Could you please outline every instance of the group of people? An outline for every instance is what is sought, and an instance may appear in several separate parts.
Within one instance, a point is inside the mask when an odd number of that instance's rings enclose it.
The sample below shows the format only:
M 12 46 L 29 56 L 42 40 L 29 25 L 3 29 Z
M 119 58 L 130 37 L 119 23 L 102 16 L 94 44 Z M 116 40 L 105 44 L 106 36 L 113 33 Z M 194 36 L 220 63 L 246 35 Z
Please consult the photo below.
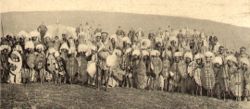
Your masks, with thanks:
M 126 87 L 151 90 L 162 90 L 170 92 L 178 92 L 211 97 L 236 99 L 237 101 L 246 100 L 250 100 L 250 85 L 249 58 L 245 47 L 241 47 L 239 51 L 229 49 L 220 44 L 217 37 L 213 35 L 208 35 L 195 29 L 184 28 L 182 29 L 173 29 L 169 26 L 164 29 L 159 28 L 157 31 L 152 31 L 147 34 L 142 28 L 135 29 L 131 28 L 127 33 L 120 25 L 113 35 L 103 31 L 100 25 L 94 29 L 87 23 L 75 28 L 72 34 L 68 32 L 62 32 L 59 34 L 53 34 L 46 25 L 42 24 L 35 30 L 28 33 L 25 31 L 20 31 L 17 35 L 9 34 L 1 37 L 0 56 L 0 68 L 1 82 L 6 82 L 12 84 L 24 84 L 32 82 L 53 82 L 57 84 L 67 83 L 71 84 L 76 83 L 80 83 L 84 85 L 92 85 L 98 88 L 119 87 Z M 55 30 L 60 31 L 60 27 L 58 25 Z

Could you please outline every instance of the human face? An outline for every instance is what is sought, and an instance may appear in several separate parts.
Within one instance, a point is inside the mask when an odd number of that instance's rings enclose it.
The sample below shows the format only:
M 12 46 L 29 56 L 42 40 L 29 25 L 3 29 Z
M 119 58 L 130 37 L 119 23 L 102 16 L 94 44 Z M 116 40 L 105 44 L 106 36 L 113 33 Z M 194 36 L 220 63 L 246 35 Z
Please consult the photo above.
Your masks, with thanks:
M 37 52 L 41 53 L 42 50 L 41 49 L 37 49 Z
M 224 47 L 220 47 L 219 49 L 219 53 L 222 54 L 224 53 Z
M 189 58 L 185 58 L 186 62 L 186 63 L 190 63 L 191 61 L 191 59 Z
M 174 46 L 176 45 L 176 42 L 175 41 L 171 41 L 171 45 Z
M 215 63 L 214 66 L 216 67 L 220 67 L 221 65 L 217 63 Z
M 102 42 L 105 42 L 107 38 L 107 35 L 102 35 L 101 38 L 102 38 Z
M 96 39 L 97 42 L 100 42 L 101 38 L 100 36 L 97 36 Z
M 20 60 L 18 56 L 14 54 L 11 54 L 11 57 L 14 62 L 19 62 Z
M 211 62 L 212 61 L 212 57 L 211 56 L 207 56 L 205 57 L 206 61 L 207 62 Z
M 112 44 L 115 44 L 115 39 L 112 38 L 111 41 Z
M 202 64 L 202 59 L 196 59 L 196 63 L 198 64 Z
M 36 41 L 37 37 L 32 37 L 32 40 L 35 41 Z
M 248 65 L 244 63 L 242 65 L 243 70 L 244 69 L 248 69 Z
M 246 49 L 242 48 L 244 49 L 240 49 L 240 53 L 243 54 L 246 52 Z
M 180 57 L 175 57 L 175 61 L 177 64 L 180 60 Z
M 233 66 L 234 65 L 233 61 L 228 60 L 227 63 L 229 66 Z

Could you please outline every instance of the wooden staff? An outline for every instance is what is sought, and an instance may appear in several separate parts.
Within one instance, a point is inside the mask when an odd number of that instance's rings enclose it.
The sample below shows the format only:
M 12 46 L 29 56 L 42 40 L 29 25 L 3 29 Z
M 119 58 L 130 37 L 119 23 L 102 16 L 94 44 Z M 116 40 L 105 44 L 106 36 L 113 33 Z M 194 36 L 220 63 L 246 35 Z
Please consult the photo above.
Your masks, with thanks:
M 5 36 L 4 35 L 4 31 L 2 19 L 1 17 L 1 34 L 2 36 L 1 37 Z M 1 42 L 1 38 L 0 40 Z
M 95 79 L 96 83 L 96 86 L 97 90 L 100 90 L 100 86 L 99 75 L 99 59 L 97 55 L 98 52 L 97 52 L 94 54 L 96 58 L 96 81 Z

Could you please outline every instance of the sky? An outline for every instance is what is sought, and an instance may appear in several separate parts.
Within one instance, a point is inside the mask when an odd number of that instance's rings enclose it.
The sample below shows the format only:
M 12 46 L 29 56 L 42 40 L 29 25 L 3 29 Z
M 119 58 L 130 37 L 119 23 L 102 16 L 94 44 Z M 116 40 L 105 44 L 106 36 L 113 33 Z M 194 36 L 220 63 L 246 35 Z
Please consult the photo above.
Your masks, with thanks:
M 41 11 L 76 10 L 94 11 L 117 12 L 133 13 L 144 14 L 149 14 L 162 15 L 173 16 L 188 17 L 193 18 L 210 20 L 239 26 L 248 27 L 250 28 L 250 0 L 0 0 L 0 12 L 25 11 Z

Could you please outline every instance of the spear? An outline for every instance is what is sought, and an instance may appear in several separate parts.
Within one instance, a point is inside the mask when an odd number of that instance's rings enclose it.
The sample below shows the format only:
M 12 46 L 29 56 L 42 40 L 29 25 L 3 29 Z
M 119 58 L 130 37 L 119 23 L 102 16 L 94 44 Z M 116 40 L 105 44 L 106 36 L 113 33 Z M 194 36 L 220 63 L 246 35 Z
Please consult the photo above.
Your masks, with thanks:
M 2 15 L 1 17 L 1 36 L 4 36 L 4 32 L 2 20 Z

